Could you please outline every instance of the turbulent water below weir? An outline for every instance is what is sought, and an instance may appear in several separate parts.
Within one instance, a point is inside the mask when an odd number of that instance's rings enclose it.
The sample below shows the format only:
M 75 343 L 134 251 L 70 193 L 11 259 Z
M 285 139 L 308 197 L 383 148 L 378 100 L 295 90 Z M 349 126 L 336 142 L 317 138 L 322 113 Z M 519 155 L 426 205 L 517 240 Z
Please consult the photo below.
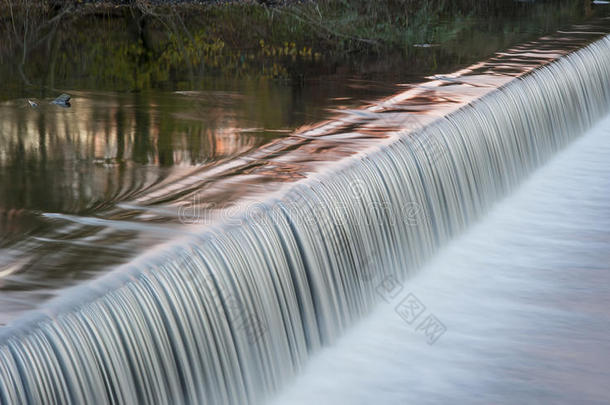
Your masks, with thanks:
M 610 378 L 610 313 L 610 205 L 610 119 L 609 115 L 598 125 L 539 170 L 513 194 L 495 207 L 483 220 L 450 244 L 415 276 L 394 291 L 380 290 L 388 301 L 330 348 L 319 353 L 296 382 L 272 403 L 277 404 L 365 404 L 378 403 L 387 405 L 457 403 L 482 404 L 544 403 L 563 404 L 608 404 L 610 396 L 607 382 Z M 416 320 L 402 318 L 399 303 L 411 293 L 425 306 Z M 425 331 L 416 327 L 431 313 L 444 325 L 431 346 Z
M 610 111 L 610 38 L 604 38 L 567 56 L 548 49 L 533 53 L 522 48 L 499 62 L 495 70 L 439 79 L 355 114 L 369 116 L 385 109 L 399 118 L 412 112 L 416 105 L 407 103 L 410 97 L 438 105 L 420 129 L 390 130 L 395 121 L 386 115 L 383 137 L 371 130 L 369 147 L 358 153 L 349 150 L 350 122 L 331 122 L 262 149 L 261 153 L 276 157 L 275 168 L 252 168 L 251 158 L 229 164 L 227 170 L 238 168 L 246 184 L 250 174 L 264 180 L 282 171 L 291 178 L 260 202 L 242 205 L 239 213 L 202 229 L 192 227 L 188 234 L 147 253 L 92 282 L 83 284 L 0 330 L 0 403 L 192 403 L 245 404 L 262 402 L 296 376 L 315 353 L 336 342 L 352 325 L 367 315 L 378 301 L 397 298 L 400 285 L 408 293 L 413 276 L 436 252 L 514 190 L 528 176 Z M 443 301 L 414 291 L 399 314 L 412 323 L 425 342 L 441 348 L 466 321 L 466 330 L 487 329 L 464 318 L 443 318 Z M 215 189 L 195 172 L 150 189 L 132 203 L 141 208 L 181 190 Z M 295 179 L 288 168 L 312 166 L 306 147 L 288 154 L 302 146 L 316 147 L 319 155 L 330 149 L 343 159 L 327 160 L 323 169 Z M 497 329 L 518 320 L 519 303 L 481 302 L 498 307 L 498 314 L 488 321 Z M 441 101 L 425 97 L 431 90 L 439 98 L 445 85 L 461 91 Z M 409 308 L 426 306 L 426 324 L 418 326 Z M 455 333 L 473 347 L 487 335 Z M 523 76 L 525 59 L 533 66 L 555 61 Z M 511 262 L 527 267 L 528 255 L 513 256 Z M 508 277 L 497 281 L 517 288 L 521 280 Z M 603 243 L 587 232 L 587 244 Z M 318 133 L 328 135 L 316 143 L 308 141 Z M 551 311 L 560 311 L 564 303 L 557 299 Z M 360 134 L 368 132 L 362 122 L 355 122 Z M 499 349 L 498 360 L 508 361 L 506 352 Z M 464 295 L 462 305 L 475 304 Z M 148 210 L 145 215 L 169 215 Z M 540 296 L 553 293 L 540 287 Z M 432 375 L 434 369 L 425 369 L 422 375 Z M 551 350 L 543 345 L 533 345 L 542 351 Z M 452 275 L 459 290 L 459 274 Z M 501 363 L 511 373 L 511 363 Z M 466 353 L 456 356 L 468 361 Z M 227 177 L 217 173 L 217 181 Z

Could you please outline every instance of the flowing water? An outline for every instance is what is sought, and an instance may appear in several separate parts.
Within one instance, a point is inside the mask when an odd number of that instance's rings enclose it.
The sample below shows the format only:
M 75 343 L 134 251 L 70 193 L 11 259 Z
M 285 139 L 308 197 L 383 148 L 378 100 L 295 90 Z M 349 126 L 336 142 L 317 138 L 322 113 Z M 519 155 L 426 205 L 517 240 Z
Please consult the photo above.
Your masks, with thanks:
M 301 180 L 331 163 L 392 138 L 394 132 L 424 125 L 520 74 L 590 42 L 606 31 L 606 24 L 596 19 L 554 35 L 553 40 L 538 39 L 524 48 L 498 54 L 489 62 L 470 66 L 468 82 L 456 80 L 456 76 L 435 74 L 457 71 L 474 62 L 553 30 L 565 22 L 575 23 L 585 17 L 562 2 L 562 7 L 539 6 L 536 12 L 481 20 L 467 19 L 444 43 L 412 48 L 405 54 L 350 60 L 324 59 L 296 64 L 291 60 L 275 60 L 299 79 L 289 82 L 267 78 L 269 60 L 235 72 L 207 72 L 190 79 L 170 61 L 156 77 L 147 62 L 133 56 L 147 51 L 129 35 L 132 27 L 119 17 L 105 19 L 87 15 L 64 22 L 63 28 L 35 42 L 48 44 L 30 53 L 22 72 L 35 86 L 25 86 L 15 67 L 23 57 L 18 50 L 5 56 L 11 41 L 0 43 L 0 48 L 0 110 L 0 327 L 59 295 L 66 288 L 100 276 L 167 241 L 199 231 L 203 224 L 234 216 L 244 204 L 263 200 L 289 183 Z M 72 95 L 71 109 L 49 104 L 53 97 L 64 91 Z M 223 57 L 249 59 L 258 55 L 232 51 Z M 96 35 L 82 36 L 83 25 Z M 37 101 L 38 108 L 31 108 L 27 99 Z
M 0 403 L 203 403 L 236 404 L 261 403 L 288 384 L 296 384 L 276 400 L 282 403 L 322 401 L 399 403 L 422 396 L 438 403 L 440 391 L 458 395 L 481 394 L 481 402 L 502 402 L 510 386 L 518 386 L 524 402 L 536 393 L 553 401 L 558 394 L 604 402 L 603 392 L 597 385 L 607 370 L 596 360 L 609 351 L 600 336 L 604 330 L 603 295 L 582 271 L 603 269 L 606 236 L 603 232 L 603 131 L 586 137 L 584 143 L 542 171 L 539 190 L 549 190 L 553 204 L 541 208 L 538 186 L 526 186 L 536 198 L 513 197 L 422 270 L 435 253 L 513 191 L 528 176 L 610 111 L 610 47 L 608 19 L 595 19 L 537 38 L 556 29 L 567 9 L 570 23 L 580 21 L 580 14 L 563 3 L 552 19 L 543 5 L 532 18 L 466 19 L 458 34 L 441 44 L 420 44 L 402 55 L 358 60 L 317 59 L 273 60 L 273 69 L 250 52 L 207 52 L 197 76 L 180 71 L 181 60 L 148 61 L 142 43 L 133 40 L 120 17 L 83 16 L 37 40 L 40 52 L 7 57 L 11 37 L 0 48 L 0 98 L 0 327 L 0 364 Z M 408 308 L 370 313 L 383 300 L 396 304 L 426 305 L 427 325 L 408 323 L 412 334 L 403 340 Z M 554 263 L 573 263 L 576 256 L 584 267 L 570 276 L 538 270 Z M 564 301 L 586 287 L 597 292 L 582 298 L 576 315 L 564 311 Z M 58 87 L 73 95 L 70 109 L 50 104 Z M 529 219 L 538 225 L 518 239 L 509 229 Z M 560 228 L 556 219 L 572 203 L 583 207 Z M 484 365 L 496 370 L 476 385 L 468 376 Z M 516 278 L 500 255 L 514 256 L 524 277 Z M 580 383 L 553 390 L 553 383 L 574 376 Z M 553 277 L 575 278 L 572 289 L 557 285 Z M 503 270 L 487 280 L 481 273 L 482 266 Z M 574 155 L 588 147 L 591 153 L 586 166 Z M 411 361 L 419 366 L 406 375 L 395 371 Z M 560 244 L 563 253 L 535 254 L 524 243 L 547 253 Z M 520 373 L 541 378 L 536 390 Z M 454 305 L 450 293 L 461 286 L 460 305 Z M 554 373 L 538 367 L 538 362 L 563 368 Z M 400 381 L 409 381 L 420 388 L 400 389 Z M 364 365 L 368 373 L 353 373 L 355 363 Z M 549 360 L 558 350 L 566 352 L 556 363 Z M 205 66 L 217 66 L 217 73 L 202 72 Z M 82 36 L 83 25 L 98 36 Z M 568 232 L 584 235 L 574 244 Z M 572 358 L 577 371 L 565 371 Z M 339 339 L 364 317 L 355 331 Z M 477 255 L 497 248 L 503 253 Z M 112 40 L 99 40 L 111 30 Z
M 437 404 L 441 403 L 500 404 L 526 403 L 581 404 L 604 404 L 610 402 L 610 393 L 606 383 L 610 377 L 609 355 L 610 317 L 607 310 L 610 296 L 610 206 L 610 115 L 603 121 L 538 171 L 512 195 L 497 206 L 480 222 L 448 246 L 415 276 L 392 292 L 380 290 L 388 301 L 330 348 L 320 352 L 293 386 L 275 400 L 273 404 Z M 432 313 L 442 324 L 431 345 L 424 329 L 417 327 Z M 423 305 L 405 316 L 399 303 L 411 294 Z
M 288 136 L 297 127 L 326 118 L 331 110 L 347 107 L 366 97 L 375 98 L 389 91 L 382 83 L 348 82 L 339 91 L 338 86 L 311 86 L 304 90 L 254 80 L 229 84 L 205 90 L 165 92 L 155 90 L 132 94 L 86 90 L 70 91 L 72 98 L 71 109 L 48 104 L 51 99 L 38 99 L 39 108 L 30 108 L 25 99 L 0 102 L 0 273 L 0 325 L 56 294 L 58 290 L 92 277 L 175 235 L 186 232 L 183 227 L 153 216 L 140 216 L 134 221 L 134 209 L 115 210 L 118 204 L 131 202 L 161 183 L 170 183 L 197 170 L 205 172 L 232 160 L 252 153 L 271 141 Z M 164 204 L 181 197 L 178 191 L 156 204 L 161 206 L 155 212 L 162 212 Z
M 199 212 L 195 212 L 189 232 L 89 283 L 80 284 L 38 310 L 20 318 L 0 332 L 0 400 L 7 403 L 258 403 L 280 388 L 303 369 L 309 357 L 335 341 L 383 298 L 387 298 L 438 250 L 518 186 L 521 181 L 605 115 L 610 107 L 610 38 L 603 38 L 565 57 L 565 52 L 592 41 L 591 33 L 576 31 L 558 33 L 564 49 L 539 45 L 537 52 L 524 46 L 455 75 L 435 79 L 340 120 L 324 123 L 256 150 L 254 157 L 263 152 L 274 166 L 255 164 L 249 154 L 214 168 L 215 181 L 244 185 L 253 177 L 258 183 L 286 172 L 290 179 L 277 179 L 265 188 L 265 199 L 244 199 L 235 212 L 198 227 Z M 176 191 L 204 188 L 211 201 L 235 198 L 236 187 L 218 189 L 196 170 L 150 187 L 118 210 L 134 210 L 133 223 L 141 215 L 184 219 L 184 207 L 194 210 L 205 202 L 169 207 L 164 212 L 142 209 Z M 313 171 L 309 148 L 326 157 Z M 223 174 L 234 170 L 242 174 L 237 183 Z M 421 112 L 413 129 L 408 118 Z M 460 318 L 472 328 L 485 327 Z M 429 371 L 431 384 L 440 380 Z M 425 339 L 436 339 L 426 328 Z M 293 167 L 299 168 L 296 178 L 290 175 Z M 442 318 L 442 306 L 433 312 Z M 534 67 L 551 62 L 548 66 L 532 71 Z M 508 323 L 514 313 L 504 312 Z M 498 393 L 507 388 L 497 383 Z M 546 348 L 535 344 L 530 350 Z M 226 206 L 216 212 L 226 214 Z

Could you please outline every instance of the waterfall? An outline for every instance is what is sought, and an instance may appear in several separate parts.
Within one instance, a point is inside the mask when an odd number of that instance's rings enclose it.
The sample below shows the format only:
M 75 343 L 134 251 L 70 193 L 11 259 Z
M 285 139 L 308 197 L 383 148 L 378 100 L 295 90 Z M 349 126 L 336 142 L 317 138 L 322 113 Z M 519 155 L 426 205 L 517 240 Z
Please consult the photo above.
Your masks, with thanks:
M 423 264 L 436 250 L 482 214 L 538 166 L 608 112 L 610 104 L 610 40 L 609 36 L 509 83 L 462 108 L 414 132 L 407 132 L 383 145 L 338 161 L 332 168 L 293 184 L 281 194 L 247 207 L 239 217 L 159 248 L 99 279 L 79 286 L 0 332 L 0 404 L 188 403 L 233 404 L 259 403 L 297 373 L 311 354 L 334 341 L 343 331 L 370 310 L 387 284 L 403 279 Z

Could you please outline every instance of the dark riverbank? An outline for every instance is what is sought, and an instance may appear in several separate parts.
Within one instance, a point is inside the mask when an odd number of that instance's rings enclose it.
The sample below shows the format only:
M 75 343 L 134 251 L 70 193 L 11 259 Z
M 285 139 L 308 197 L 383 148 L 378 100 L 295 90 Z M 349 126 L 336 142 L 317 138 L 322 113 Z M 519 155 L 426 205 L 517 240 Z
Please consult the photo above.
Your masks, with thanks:
M 19 1 L 1 0 L 0 33 L 5 40 L 0 45 L 1 76 L 15 78 L 4 82 L 34 88 L 54 88 L 76 83 L 79 87 L 124 90 L 140 90 L 153 87 L 190 88 L 202 77 L 257 77 L 295 83 L 340 71 L 368 75 L 395 74 L 400 81 L 401 72 L 419 75 L 442 67 L 448 61 L 467 64 L 486 56 L 503 47 L 556 29 L 564 24 L 578 22 L 598 12 L 588 1 L 575 0 L 527 2 L 388 0 L 376 2 L 363 1 L 273 2 L 273 6 L 256 2 L 119 2 L 43 2 L 31 7 L 19 6 Z

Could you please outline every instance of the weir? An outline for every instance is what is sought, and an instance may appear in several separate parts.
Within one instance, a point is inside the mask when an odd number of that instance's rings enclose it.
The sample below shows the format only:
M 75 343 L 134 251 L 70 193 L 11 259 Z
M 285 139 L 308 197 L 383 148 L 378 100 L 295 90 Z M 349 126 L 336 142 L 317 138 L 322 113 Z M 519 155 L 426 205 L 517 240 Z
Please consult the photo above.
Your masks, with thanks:
M 423 264 L 436 250 L 480 216 L 527 175 L 610 110 L 610 38 L 605 37 L 522 76 L 503 60 L 502 65 L 511 74 L 490 74 L 485 77 L 496 84 L 478 91 L 477 83 L 471 86 L 476 95 L 460 103 L 451 103 L 439 116 L 429 115 L 418 129 L 407 128 L 359 153 L 346 153 L 346 157 L 299 181 L 290 183 L 262 202 L 244 206 L 241 214 L 179 240 L 173 241 L 96 280 L 67 291 L 64 296 L 15 321 L 0 332 L 0 403 L 23 403 L 191 403 L 236 404 L 259 403 L 299 372 L 311 354 L 331 343 L 378 302 L 377 290 L 391 277 L 401 281 Z M 389 99 L 382 107 L 393 112 L 409 95 Z M 439 85 L 468 79 L 459 75 L 435 81 Z M 162 189 L 150 198 L 163 198 Z

